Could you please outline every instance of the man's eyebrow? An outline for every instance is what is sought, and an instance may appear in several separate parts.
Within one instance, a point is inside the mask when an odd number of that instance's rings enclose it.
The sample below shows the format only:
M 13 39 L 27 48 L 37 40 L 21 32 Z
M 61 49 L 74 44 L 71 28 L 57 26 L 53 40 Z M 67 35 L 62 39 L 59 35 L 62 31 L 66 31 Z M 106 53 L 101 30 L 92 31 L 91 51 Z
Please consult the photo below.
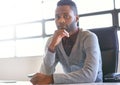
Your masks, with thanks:
M 69 15 L 69 13 L 65 13 L 61 14 L 55 14 L 55 16 L 65 15 Z
M 68 14 L 68 12 L 63 12 L 63 14 Z

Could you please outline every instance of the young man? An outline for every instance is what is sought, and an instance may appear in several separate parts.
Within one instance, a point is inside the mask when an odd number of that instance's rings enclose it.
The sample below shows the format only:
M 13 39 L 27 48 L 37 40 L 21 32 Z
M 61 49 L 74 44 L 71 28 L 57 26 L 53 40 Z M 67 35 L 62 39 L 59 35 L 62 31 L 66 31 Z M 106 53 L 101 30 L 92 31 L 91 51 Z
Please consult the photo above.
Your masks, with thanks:
M 102 82 L 102 68 L 101 55 L 97 37 L 94 33 L 88 31 L 84 31 L 77 26 L 78 21 L 79 19 L 78 15 L 77 8 L 74 2 L 70 0 L 61 0 L 57 3 L 57 7 L 55 13 L 55 20 L 57 28 L 58 28 L 53 35 L 48 41 L 46 47 L 46 51 L 43 63 L 42 64 L 40 73 L 37 73 L 32 77 L 31 82 L 34 84 L 32 85 L 46 84 L 55 83 L 55 84 L 59 83 L 60 84 L 64 83 L 65 84 L 72 83 L 76 83 L 95 82 Z M 56 66 L 58 62 L 60 62 L 64 69 L 65 73 L 58 74 L 57 72 L 55 75 L 55 66 Z

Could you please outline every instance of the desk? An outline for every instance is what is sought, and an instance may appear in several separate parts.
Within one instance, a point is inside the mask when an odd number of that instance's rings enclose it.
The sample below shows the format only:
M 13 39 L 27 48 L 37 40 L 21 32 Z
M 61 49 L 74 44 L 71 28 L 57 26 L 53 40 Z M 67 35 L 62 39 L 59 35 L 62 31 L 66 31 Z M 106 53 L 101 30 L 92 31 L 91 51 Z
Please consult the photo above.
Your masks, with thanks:
M 49 84 L 52 85 L 120 85 L 120 83 L 81 83 L 79 84 Z M 0 85 L 33 85 L 28 81 L 20 81 L 12 82 L 6 81 L 8 82 L 1 82 L 0 80 Z
M 80 84 L 68 84 L 71 85 L 120 85 L 120 83 L 82 83 Z
M 28 81 L 20 81 L 8 80 L 0 80 L 0 85 L 32 85 L 32 83 Z

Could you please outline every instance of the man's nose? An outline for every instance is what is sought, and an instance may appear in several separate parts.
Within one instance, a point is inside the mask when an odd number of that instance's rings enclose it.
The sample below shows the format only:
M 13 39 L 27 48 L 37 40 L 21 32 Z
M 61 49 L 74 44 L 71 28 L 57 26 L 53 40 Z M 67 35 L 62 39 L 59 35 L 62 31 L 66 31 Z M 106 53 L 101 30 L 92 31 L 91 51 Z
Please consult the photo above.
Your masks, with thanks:
M 65 19 L 62 17 L 61 17 L 58 22 L 61 23 L 65 23 Z

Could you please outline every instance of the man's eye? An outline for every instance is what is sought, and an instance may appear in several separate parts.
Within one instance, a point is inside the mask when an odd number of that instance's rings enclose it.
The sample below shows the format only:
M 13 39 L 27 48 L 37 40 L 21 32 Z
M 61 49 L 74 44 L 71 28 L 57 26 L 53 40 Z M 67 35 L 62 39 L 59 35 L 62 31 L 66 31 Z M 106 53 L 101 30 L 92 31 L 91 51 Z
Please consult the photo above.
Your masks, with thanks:
M 71 16 L 65 15 L 64 14 L 64 18 L 69 19 L 70 17 Z

